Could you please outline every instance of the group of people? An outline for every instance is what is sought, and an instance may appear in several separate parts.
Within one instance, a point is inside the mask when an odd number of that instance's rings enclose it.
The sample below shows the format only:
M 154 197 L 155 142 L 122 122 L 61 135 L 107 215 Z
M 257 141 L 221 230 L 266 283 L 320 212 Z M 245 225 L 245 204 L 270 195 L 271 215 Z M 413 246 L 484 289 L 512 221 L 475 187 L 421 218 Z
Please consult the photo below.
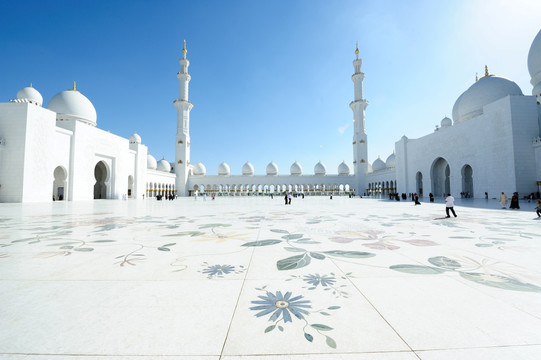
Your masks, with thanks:
M 512 196 L 511 201 L 509 208 L 512 209 L 520 209 L 519 202 L 519 197 L 518 192 L 514 192 Z M 502 209 L 506 209 L 507 207 L 508 198 L 506 194 L 502 191 L 499 197 L 499 201 L 502 206 Z

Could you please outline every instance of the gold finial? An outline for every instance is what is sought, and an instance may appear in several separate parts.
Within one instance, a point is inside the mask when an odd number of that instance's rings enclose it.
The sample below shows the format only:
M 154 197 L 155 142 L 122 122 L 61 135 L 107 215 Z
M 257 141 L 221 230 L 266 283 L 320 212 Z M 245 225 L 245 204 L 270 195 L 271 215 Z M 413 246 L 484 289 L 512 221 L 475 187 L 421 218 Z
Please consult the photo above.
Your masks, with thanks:
M 485 77 L 488 77 L 489 75 L 488 68 L 486 64 L 485 66 Z
M 355 49 L 356 58 L 358 59 L 359 50 L 358 47 L 358 41 L 356 41 L 356 51 Z
M 184 40 L 184 46 L 182 50 L 182 52 L 184 56 L 185 59 L 187 53 L 186 44 L 186 40 Z
M 74 91 L 78 91 L 76 89 L 76 81 L 74 81 L 73 84 L 73 88 L 70 90 Z
M 30 84 L 30 88 L 32 88 L 33 87 L 31 82 Z
M 475 80 L 477 83 L 478 79 L 478 73 L 476 73 Z

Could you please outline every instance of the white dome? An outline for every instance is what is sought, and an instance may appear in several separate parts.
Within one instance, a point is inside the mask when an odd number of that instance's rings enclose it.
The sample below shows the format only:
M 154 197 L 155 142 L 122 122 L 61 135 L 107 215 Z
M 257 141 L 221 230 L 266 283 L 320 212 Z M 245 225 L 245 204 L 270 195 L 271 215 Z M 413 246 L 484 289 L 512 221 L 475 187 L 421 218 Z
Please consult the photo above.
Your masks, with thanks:
M 133 133 L 130 137 L 129 140 L 130 145 L 132 143 L 141 144 L 141 138 L 137 133 Z
M 97 116 L 95 108 L 88 98 L 87 98 L 77 90 L 66 90 L 68 91 L 63 91 L 55 95 L 49 102 L 47 108 L 57 113 L 57 120 L 64 120 L 75 119 L 96 127 Z
M 344 160 L 338 167 L 338 175 L 349 175 L 350 173 L 350 169 L 349 165 L 346 164 Z
M 200 162 L 197 163 L 197 164 L 193 166 L 192 171 L 194 175 L 199 176 L 204 176 L 206 173 L 206 167 Z
M 456 100 L 453 110 L 453 119 L 455 123 L 464 121 L 482 114 L 483 106 L 509 95 L 523 95 L 519 86 L 513 81 L 501 77 L 491 76 L 485 76 L 477 81 Z
M 253 176 L 254 174 L 254 169 L 253 165 L 249 162 L 248 161 L 243 165 L 242 170 L 242 175 L 245 176 Z
M 386 167 L 385 163 L 382 160 L 378 155 L 378 159 L 375 160 L 372 165 L 373 171 L 377 171 L 385 169 Z
M 269 175 L 274 176 L 278 174 L 278 168 L 276 164 L 272 161 L 267 165 L 266 170 L 266 174 Z
M 41 106 L 43 102 L 43 98 L 41 94 L 35 89 L 31 86 L 23 88 L 17 92 L 17 99 L 20 100 L 27 101 L 38 105 Z
M 148 154 L 147 157 L 147 168 L 155 170 L 157 167 L 157 162 L 155 158 L 152 155 Z
M 393 154 L 389 155 L 385 163 L 386 163 L 386 168 L 395 168 L 396 166 L 396 157 L 394 151 Z
M 531 77 L 531 83 L 534 87 L 532 94 L 539 96 L 541 95 L 541 30 L 540 30 L 533 41 L 529 51 L 528 58 L 528 67 L 529 73 Z
M 300 164 L 296 161 L 291 165 L 290 170 L 290 174 L 293 175 L 298 176 L 302 175 L 302 168 Z
M 231 175 L 230 174 L 230 168 L 228 164 L 223 161 L 218 167 L 218 175 L 225 176 Z
M 164 159 L 161 159 L 157 164 L 157 168 L 155 168 L 159 171 L 170 172 L 171 170 L 171 166 L 169 162 Z
M 314 174 L 317 175 L 326 175 L 326 167 L 320 160 L 314 167 Z
M 447 127 L 452 126 L 452 120 L 450 118 L 446 117 L 441 120 L 441 127 L 444 128 L 442 127 Z

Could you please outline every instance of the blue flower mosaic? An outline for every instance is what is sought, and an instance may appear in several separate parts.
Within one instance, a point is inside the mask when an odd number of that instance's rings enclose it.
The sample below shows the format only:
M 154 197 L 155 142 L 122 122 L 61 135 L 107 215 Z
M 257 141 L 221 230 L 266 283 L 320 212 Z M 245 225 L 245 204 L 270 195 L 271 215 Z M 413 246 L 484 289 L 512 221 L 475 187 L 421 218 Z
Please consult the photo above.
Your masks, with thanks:
M 276 321 L 282 316 L 285 322 L 292 322 L 290 312 L 299 319 L 304 319 L 303 315 L 308 315 L 309 313 L 306 309 L 311 309 L 310 300 L 300 300 L 304 297 L 301 295 L 291 298 L 292 293 L 287 291 L 284 296 L 281 291 L 277 291 L 276 294 L 267 291 L 265 296 L 258 296 L 261 300 L 252 301 L 252 303 L 258 305 L 250 308 L 252 310 L 262 310 L 255 315 L 259 317 L 273 313 L 269 319 L 269 321 Z
M 235 267 L 231 265 L 212 265 L 214 266 L 209 266 L 205 269 L 202 272 L 210 277 L 216 276 L 220 276 L 226 274 L 228 274 L 235 271 Z
M 317 286 L 320 284 L 324 287 L 335 285 L 334 284 L 336 281 L 335 277 L 326 275 L 322 275 L 320 276 L 317 272 L 314 276 L 314 274 L 305 275 L 303 279 L 306 282 L 312 285 Z

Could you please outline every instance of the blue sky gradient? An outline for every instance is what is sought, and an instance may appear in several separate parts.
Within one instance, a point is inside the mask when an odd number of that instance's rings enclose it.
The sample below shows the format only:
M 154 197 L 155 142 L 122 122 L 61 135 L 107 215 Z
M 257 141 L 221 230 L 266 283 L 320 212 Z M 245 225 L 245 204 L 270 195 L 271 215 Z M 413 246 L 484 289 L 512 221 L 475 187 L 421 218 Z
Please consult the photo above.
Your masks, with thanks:
M 476 72 L 482 77 L 486 63 L 491 74 L 513 79 L 527 96 L 532 89 L 526 63 L 530 44 L 541 27 L 541 2 L 532 0 L 420 1 L 163 1 L 32 1 L 5 1 L 0 3 L 0 72 L 0 102 L 16 98 L 17 91 L 30 83 L 44 96 L 44 106 L 56 93 L 68 89 L 77 80 L 77 89 L 90 99 L 97 110 L 99 127 L 126 138 L 136 131 L 154 157 L 174 162 L 174 141 L 176 129 L 176 110 L 172 101 L 179 97 L 177 77 L 183 39 L 187 41 L 191 75 L 190 98 L 194 105 L 191 115 L 191 162 L 204 162 L 208 174 L 216 174 L 217 167 L 223 159 L 231 166 L 232 174 L 240 174 L 242 165 L 248 160 L 254 165 L 256 174 L 264 174 L 266 165 L 272 160 L 276 162 L 281 174 L 288 174 L 290 165 L 297 159 L 307 174 L 312 174 L 314 165 L 320 160 L 327 165 L 327 173 L 334 173 L 342 159 L 352 166 L 352 113 L 348 105 L 353 100 L 352 65 L 357 40 L 365 74 L 364 96 L 370 103 L 366 111 L 369 161 L 373 162 L 379 155 L 385 160 L 403 134 L 413 139 L 431 133 L 444 116 L 450 116 L 455 99 L 474 82 Z

